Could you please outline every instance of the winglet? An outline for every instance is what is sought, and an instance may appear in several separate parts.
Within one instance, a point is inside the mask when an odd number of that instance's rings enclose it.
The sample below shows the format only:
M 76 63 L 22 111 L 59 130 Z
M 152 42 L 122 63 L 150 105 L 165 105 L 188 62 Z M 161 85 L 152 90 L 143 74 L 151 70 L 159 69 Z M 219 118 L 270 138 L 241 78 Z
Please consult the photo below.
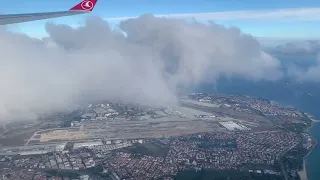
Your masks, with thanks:
M 83 0 L 83 1 L 72 8 L 71 7 L 70 11 L 84 11 L 91 12 L 94 8 L 94 7 L 97 2 L 97 0 Z

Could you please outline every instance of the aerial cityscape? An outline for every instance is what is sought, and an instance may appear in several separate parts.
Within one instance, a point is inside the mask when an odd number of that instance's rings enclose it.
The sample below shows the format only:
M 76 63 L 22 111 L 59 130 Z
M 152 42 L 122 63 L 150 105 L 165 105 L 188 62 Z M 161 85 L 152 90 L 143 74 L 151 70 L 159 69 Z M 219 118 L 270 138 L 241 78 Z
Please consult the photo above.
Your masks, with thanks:
M 297 1 L 284 0 L 270 1 L 245 0 L 241 1 L 201 0 L 156 0 L 60 0 L 38 1 L 13 0 L 2 2 L 0 19 L 0 180 L 109 180 L 146 180 L 150 179 L 177 180 L 320 180 L 320 122 L 320 42 L 319 25 L 320 1 L 311 0 Z
M 313 148 L 316 142 L 307 130 L 314 122 L 308 114 L 291 107 L 284 107 L 265 99 L 261 99 L 238 95 L 193 93 L 186 96 L 181 96 L 178 105 L 153 108 L 143 105 L 106 101 L 81 106 L 76 109 L 65 112 L 44 115 L 35 122 L 25 123 L 6 122 L 2 124 L 0 157 L 1 175 L 0 179 L 13 180 L 72 179 L 109 179 L 113 180 L 120 179 L 193 179 L 199 177 L 210 177 L 213 173 L 217 179 L 254 179 L 297 180 L 305 176 L 304 159 Z

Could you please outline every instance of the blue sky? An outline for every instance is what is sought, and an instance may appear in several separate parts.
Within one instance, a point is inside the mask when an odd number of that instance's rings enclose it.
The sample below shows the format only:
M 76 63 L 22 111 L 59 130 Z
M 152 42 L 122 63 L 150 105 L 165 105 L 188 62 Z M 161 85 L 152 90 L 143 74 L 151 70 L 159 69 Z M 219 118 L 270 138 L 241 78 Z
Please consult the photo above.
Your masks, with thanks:
M 198 16 L 198 13 L 212 13 L 228 11 L 228 14 L 215 14 L 207 15 L 204 21 L 211 19 L 221 24 L 228 26 L 236 26 L 245 32 L 260 37 L 269 37 L 272 39 L 309 39 L 320 38 L 320 0 L 268 0 L 264 1 L 258 0 L 170 0 L 99 0 L 97 6 L 92 14 L 106 18 L 119 18 L 137 16 L 145 13 L 160 14 L 158 15 L 173 14 L 179 16 L 182 14 L 188 14 L 188 17 L 193 16 Z M 0 8 L 0 13 L 19 13 L 34 12 L 53 11 L 69 9 L 81 0 L 11 0 L 6 2 Z M 44 24 L 48 21 L 37 21 L 8 26 L 12 30 L 26 33 L 34 37 L 41 37 L 45 35 Z M 51 22 L 74 25 L 80 23 L 86 15 L 75 16 L 48 20 Z M 283 10 L 271 19 L 266 17 L 266 13 L 274 11 L 275 8 Z M 282 17 L 288 8 L 299 8 L 286 17 Z M 235 11 L 242 11 L 242 18 L 239 19 L 239 15 Z M 293 15 L 297 16 L 290 20 L 285 19 Z M 115 20 L 109 20 L 113 23 L 118 22 Z M 263 12 L 265 13 L 262 15 L 258 13 Z M 257 15 L 257 18 L 250 18 Z M 315 7 L 319 9 L 309 9 Z M 314 18 L 311 21 L 309 17 Z M 264 16 L 259 18 L 258 16 Z M 303 16 L 301 20 L 300 16 Z M 263 11 L 268 10 L 268 12 Z

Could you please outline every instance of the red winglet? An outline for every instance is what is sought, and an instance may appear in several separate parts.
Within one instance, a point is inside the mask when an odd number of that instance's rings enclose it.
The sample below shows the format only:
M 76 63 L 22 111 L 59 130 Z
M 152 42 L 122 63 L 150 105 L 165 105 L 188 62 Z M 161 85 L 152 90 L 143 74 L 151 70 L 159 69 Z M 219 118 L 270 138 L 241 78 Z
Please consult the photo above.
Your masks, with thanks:
M 74 11 L 92 11 L 94 7 L 97 2 L 97 0 L 83 0 L 83 1 L 69 10 Z

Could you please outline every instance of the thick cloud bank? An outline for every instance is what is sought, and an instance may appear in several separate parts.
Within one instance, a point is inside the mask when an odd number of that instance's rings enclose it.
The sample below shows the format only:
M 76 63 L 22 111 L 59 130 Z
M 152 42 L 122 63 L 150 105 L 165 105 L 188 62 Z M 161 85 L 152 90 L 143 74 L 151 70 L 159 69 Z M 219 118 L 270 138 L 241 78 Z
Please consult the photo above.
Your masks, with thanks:
M 46 27 L 49 37 L 42 40 L 33 39 L 21 34 L 15 34 L 2 29 L 0 33 L 1 58 L 0 71 L 1 84 L 0 95 L 0 116 L 2 120 L 9 118 L 33 118 L 40 113 L 52 112 L 66 108 L 80 101 L 89 101 L 101 99 L 113 99 L 150 104 L 169 103 L 174 103 L 177 87 L 189 87 L 194 86 L 204 81 L 214 82 L 219 76 L 239 76 L 255 80 L 265 79 L 274 80 L 281 77 L 278 61 L 267 54 L 261 51 L 259 43 L 251 36 L 243 34 L 236 28 L 226 28 L 216 24 L 206 25 L 195 22 L 189 23 L 179 20 L 156 18 L 151 15 L 145 15 L 138 18 L 126 20 L 120 23 L 119 27 L 122 31 L 109 29 L 108 23 L 99 18 L 89 18 L 84 26 L 76 29 L 66 25 L 47 24 Z

